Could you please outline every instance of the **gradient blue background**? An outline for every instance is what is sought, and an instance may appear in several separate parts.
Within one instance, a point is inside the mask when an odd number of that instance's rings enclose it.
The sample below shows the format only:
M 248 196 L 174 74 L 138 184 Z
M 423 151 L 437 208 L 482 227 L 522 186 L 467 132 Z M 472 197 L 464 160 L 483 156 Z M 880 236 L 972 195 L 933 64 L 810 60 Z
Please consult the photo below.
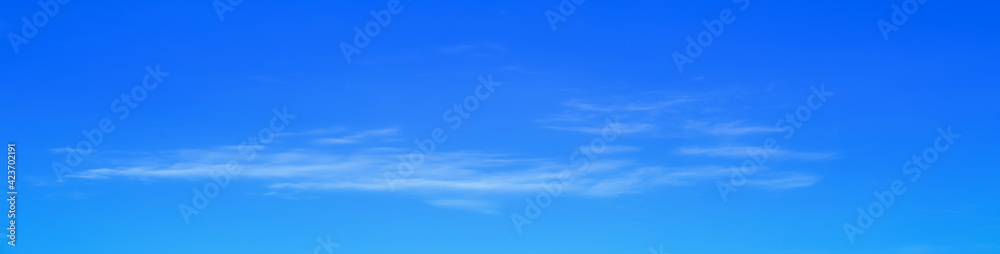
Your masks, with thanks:
M 731 1 L 585 1 L 553 31 L 543 13 L 559 6 L 560 1 L 520 1 L 497 3 L 402 1 L 403 11 L 348 64 L 338 45 L 353 40 L 354 28 L 372 20 L 369 11 L 384 9 L 387 1 L 244 1 L 221 21 L 209 1 L 110 2 L 70 1 L 17 53 L 5 43 L 0 48 L 0 91 L 4 112 L 0 138 L 18 143 L 18 246 L 0 246 L 1 253 L 312 253 L 321 235 L 341 244 L 334 253 L 650 253 L 650 247 L 674 253 L 1000 253 L 1000 217 L 997 152 L 1000 106 L 997 2 L 929 0 L 885 41 L 875 23 L 891 18 L 893 1 L 752 1 L 705 51 L 679 74 L 670 55 L 687 47 L 685 38 L 703 31 L 702 21 L 739 6 Z M 812 179 L 800 187 L 743 187 L 723 202 L 714 184 L 729 175 L 685 179 L 684 184 L 636 184 L 623 193 L 596 196 L 575 192 L 560 197 L 519 234 L 510 219 L 536 191 L 430 189 L 377 191 L 348 188 L 275 192 L 271 185 L 296 179 L 239 176 L 186 225 L 176 206 L 192 199 L 192 189 L 209 182 L 208 176 L 72 178 L 59 182 L 50 164 L 65 157 L 58 149 L 75 144 L 103 118 L 115 118 L 116 127 L 74 173 L 126 165 L 167 166 L 201 158 L 199 154 L 238 144 L 267 124 L 273 108 L 285 107 L 296 116 L 282 136 L 259 154 L 261 162 L 290 150 L 333 155 L 357 154 L 375 146 L 414 150 L 413 139 L 426 138 L 431 129 L 448 126 L 441 113 L 473 92 L 482 74 L 504 83 L 438 149 L 439 154 L 475 152 L 569 164 L 568 155 L 598 135 L 570 129 L 581 126 L 599 128 L 603 118 L 616 115 L 645 129 L 624 135 L 612 145 L 627 151 L 597 158 L 624 172 L 639 167 L 704 168 L 738 166 L 746 157 L 684 154 L 682 149 L 754 146 L 781 134 L 764 131 L 719 136 L 697 126 L 770 126 L 804 103 L 812 87 L 822 85 L 836 94 L 781 146 L 786 150 L 831 155 L 820 158 L 776 158 L 750 180 L 793 174 Z M 933 144 L 938 128 L 950 127 L 963 136 L 880 218 L 851 244 L 841 226 L 856 219 L 855 209 L 875 201 L 872 192 L 886 190 L 892 180 L 909 178 L 900 171 L 903 163 Z M 171 73 L 124 121 L 108 105 L 141 81 L 147 65 Z M 7 1 L 0 12 L 0 32 L 19 32 L 22 18 L 41 10 L 33 1 Z M 348 144 L 321 144 L 314 141 L 387 128 L 393 133 Z M 622 107 L 638 102 L 655 104 L 683 98 L 683 103 L 632 112 Z M 470 200 L 487 208 L 434 205 L 433 200 Z M 491 173 L 520 172 L 516 165 L 493 168 Z M 561 115 L 579 116 L 593 121 L 562 122 Z M 193 156 L 162 157 L 191 149 Z M 583 105 L 600 105 L 608 110 L 587 110 Z

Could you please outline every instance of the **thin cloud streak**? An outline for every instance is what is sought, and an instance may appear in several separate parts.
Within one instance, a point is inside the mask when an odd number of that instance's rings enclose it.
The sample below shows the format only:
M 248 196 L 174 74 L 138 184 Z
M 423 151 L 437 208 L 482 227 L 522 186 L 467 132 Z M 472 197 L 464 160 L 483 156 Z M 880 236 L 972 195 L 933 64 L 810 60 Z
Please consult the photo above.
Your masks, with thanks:
M 757 126 L 750 126 L 744 125 L 742 121 L 738 121 L 725 123 L 715 124 L 714 125 L 704 122 L 688 121 L 684 128 L 687 129 L 698 131 L 714 135 L 726 135 L 730 136 L 741 135 L 776 133 L 783 131 L 777 127 Z
M 376 137 L 389 136 L 397 134 L 399 130 L 396 128 L 387 128 L 383 129 L 380 129 L 364 131 L 360 132 L 350 135 L 338 138 L 325 138 L 316 140 L 317 143 L 332 144 L 349 144 L 358 143 L 367 138 Z
M 683 155 L 704 156 L 727 157 L 734 157 L 736 158 L 747 157 L 751 155 L 751 151 L 764 149 L 762 147 L 746 146 L 722 146 L 718 147 L 710 147 L 706 148 L 702 147 L 685 147 L 678 149 L 678 153 Z M 836 153 L 828 152 L 802 152 L 783 150 L 779 149 L 768 154 L 769 157 L 787 158 L 805 160 L 821 160 L 830 158 L 836 155 Z
M 544 190 L 545 184 L 559 181 L 562 175 L 575 167 L 558 159 L 530 158 L 514 158 L 508 155 L 470 152 L 437 153 L 423 163 L 420 171 L 407 181 L 399 184 L 397 190 L 425 193 L 435 192 L 473 194 L 494 194 L 534 192 Z M 271 181 L 266 187 L 274 191 L 292 192 L 309 191 L 352 190 L 390 192 L 382 172 L 393 170 L 402 154 L 394 152 L 379 152 L 367 149 L 359 149 L 352 154 L 330 154 L 311 150 L 300 149 L 291 151 L 259 155 L 253 163 L 244 164 L 240 176 Z M 688 168 L 642 167 L 635 161 L 607 159 L 593 162 L 585 170 L 586 177 L 580 177 L 571 185 L 566 186 L 566 193 L 577 193 L 588 196 L 613 196 L 625 193 L 640 192 L 655 185 L 686 185 L 699 182 L 707 182 L 716 177 L 715 168 Z M 102 179 L 121 178 L 151 180 L 190 180 L 210 177 L 210 172 L 225 170 L 227 162 L 236 156 L 229 147 L 220 147 L 213 150 L 188 150 L 168 152 L 161 157 L 174 159 L 170 161 L 149 161 L 139 158 L 131 166 L 116 168 L 99 168 L 81 171 L 68 176 L 83 179 Z M 639 150 L 635 147 L 611 146 L 612 152 L 626 152 Z

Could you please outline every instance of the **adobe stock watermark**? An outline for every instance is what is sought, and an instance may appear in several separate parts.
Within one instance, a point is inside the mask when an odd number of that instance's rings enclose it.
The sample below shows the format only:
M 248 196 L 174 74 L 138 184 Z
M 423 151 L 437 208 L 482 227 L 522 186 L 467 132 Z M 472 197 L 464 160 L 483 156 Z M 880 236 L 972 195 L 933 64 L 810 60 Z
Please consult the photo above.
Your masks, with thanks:
M 213 0 L 212 4 L 220 20 L 220 22 L 224 21 L 224 16 L 226 12 L 231 12 L 243 2 L 243 0 Z
M 414 172 L 416 168 L 422 165 L 428 157 L 432 156 L 436 149 L 437 145 L 447 141 L 447 135 L 445 129 L 439 127 L 430 131 L 429 138 L 419 139 L 415 139 L 414 143 L 418 147 L 406 155 L 400 155 L 396 172 L 385 172 L 384 175 L 387 185 L 391 191 L 395 191 L 395 186 L 410 177 Z M 478 76 L 479 85 L 475 89 L 472 95 L 466 96 L 461 103 L 454 103 L 452 108 L 446 109 L 443 114 L 443 120 L 447 123 L 453 123 L 449 128 L 454 131 L 461 127 L 464 119 L 468 119 L 472 113 L 478 110 L 482 101 L 488 100 L 498 87 L 504 83 L 494 81 L 491 74 L 486 75 L 488 77 Z
M 335 243 L 331 240 L 331 236 L 327 235 L 325 240 L 321 237 L 317 236 L 316 240 L 318 244 L 313 250 L 313 254 L 320 254 L 322 250 L 324 253 L 332 254 L 334 253 L 333 249 L 341 247 L 339 243 Z
M 180 213 L 186 224 L 190 224 L 190 216 L 197 215 L 209 205 L 211 200 L 219 195 L 222 189 L 228 186 L 232 179 L 242 173 L 243 168 L 240 161 L 235 159 L 228 162 L 223 170 L 215 170 L 208 172 L 212 180 L 206 183 L 200 191 L 198 188 L 193 188 L 194 195 L 190 205 L 181 202 L 178 206 Z M 248 136 L 245 141 L 241 142 L 237 148 L 238 152 L 243 158 L 243 163 L 249 163 L 254 161 L 257 157 L 257 153 L 266 149 L 266 145 L 271 143 L 279 133 L 286 128 L 290 120 L 297 116 L 287 113 L 287 107 L 283 107 L 280 111 L 276 108 L 272 109 L 273 116 L 270 120 L 268 126 L 260 129 L 255 135 Z
M 728 201 L 728 196 L 731 192 L 735 192 L 746 183 L 748 177 L 754 175 L 758 169 L 766 163 L 770 155 L 778 151 L 779 147 L 777 139 L 770 137 L 763 141 L 762 147 L 747 150 L 747 154 L 748 158 L 743 161 L 740 167 L 732 166 L 729 182 L 717 181 L 716 184 L 717 188 L 724 202 Z M 825 84 L 821 84 L 818 88 L 814 86 L 810 87 L 811 93 L 806 99 L 805 104 L 801 105 L 792 113 L 787 113 L 784 118 L 778 120 L 775 124 L 775 129 L 787 133 L 782 136 L 784 141 L 793 137 L 796 130 L 802 127 L 803 123 L 811 119 L 813 112 L 822 108 L 827 101 L 834 93 L 825 90 Z
M 56 175 L 58 181 L 63 181 L 63 177 L 69 173 L 83 161 L 83 158 L 91 153 L 103 142 L 103 138 L 114 131 L 116 127 L 112 119 L 106 117 L 99 120 L 96 128 L 92 129 L 85 129 L 81 131 L 84 138 L 77 142 L 75 148 L 68 146 L 62 149 L 67 153 L 63 161 L 64 162 L 52 161 L 51 166 Z M 127 93 L 121 93 L 120 98 L 112 101 L 110 106 L 113 113 L 119 113 L 118 120 L 122 121 L 126 119 L 130 116 L 132 110 L 138 107 L 140 103 L 146 99 L 149 92 L 156 89 L 170 73 L 161 71 L 159 63 L 154 67 L 147 66 L 145 69 L 147 73 L 142 80 L 141 84 L 133 86 Z
M 61 7 L 69 2 L 70 0 L 45 0 L 37 2 L 41 10 L 36 12 L 29 18 L 25 16 L 21 18 L 22 24 L 20 34 L 12 32 L 8 32 L 7 36 L 13 49 L 16 54 L 20 52 L 20 47 L 30 42 L 28 41 L 38 35 L 39 30 L 47 25 L 51 18 L 58 14 Z
M 685 38 L 688 43 L 683 54 L 676 51 L 671 55 L 680 74 L 684 72 L 684 65 L 690 64 L 702 54 L 705 48 L 711 46 L 715 39 L 719 37 L 724 31 L 726 25 L 733 23 L 737 19 L 733 11 L 729 9 L 723 9 L 719 14 L 719 18 L 709 21 L 704 19 L 702 23 L 705 29 L 699 33 L 693 38 L 689 36 Z M 744 11 L 750 6 L 750 0 L 732 0 L 733 3 L 742 3 L 739 7 L 739 11 Z
M 874 224 L 874 220 L 880 218 L 894 203 L 896 198 L 904 194 L 908 190 L 905 186 L 904 180 L 897 179 L 891 182 L 888 190 L 872 192 L 876 200 L 871 202 L 866 209 L 859 207 L 855 208 L 858 213 L 856 224 L 844 223 L 842 227 L 846 236 L 853 246 L 855 242 L 855 237 L 864 233 Z M 904 162 L 902 166 L 902 173 L 906 175 L 910 175 L 909 179 L 911 183 L 917 182 L 921 177 L 924 171 L 929 170 L 931 165 L 940 158 L 940 154 L 949 150 L 950 148 L 961 135 L 952 132 L 951 125 L 945 129 L 937 128 L 938 135 L 934 140 L 931 146 L 924 149 L 921 154 L 915 155 L 909 160 Z
M 389 0 L 386 9 L 377 11 L 373 10 L 369 12 L 373 19 L 365 24 L 362 28 L 358 26 L 354 27 L 355 34 L 353 44 L 345 42 L 341 42 L 339 46 L 348 64 L 352 62 L 352 55 L 361 53 L 361 50 L 370 45 L 372 39 L 376 37 L 381 33 L 382 29 L 386 28 L 391 22 L 393 15 L 398 15 L 403 9 L 399 0 Z
M 557 27 L 557 23 L 566 21 L 567 17 L 573 14 L 578 6 L 578 5 L 583 4 L 587 0 L 562 0 L 555 10 L 546 10 L 544 14 L 550 25 L 552 31 L 556 31 Z
M 881 19 L 876 23 L 883 36 L 885 41 L 889 41 L 889 33 L 898 31 L 900 26 L 902 26 L 908 21 L 909 17 L 917 12 L 920 6 L 924 4 L 927 0 L 906 0 L 902 3 L 902 7 L 893 4 L 891 7 L 893 11 L 889 19 L 891 23 Z
M 544 191 L 537 192 L 533 200 L 530 196 L 525 198 L 526 205 L 524 209 L 524 215 L 515 212 L 510 215 L 513 224 L 518 234 L 522 234 L 524 225 L 530 224 L 542 214 L 542 210 L 550 206 L 555 198 L 559 198 L 566 186 L 570 185 L 575 181 L 577 177 L 585 175 L 585 171 L 589 166 L 591 162 L 596 160 L 598 156 L 606 151 L 608 144 L 616 141 L 623 132 L 622 125 L 619 121 L 618 115 L 613 117 L 605 119 L 606 124 L 601 133 L 601 137 L 596 137 L 592 139 L 588 146 L 582 146 L 570 154 L 569 158 L 572 165 L 581 165 L 575 171 L 565 170 L 559 173 L 559 180 L 548 182 L 543 182 Z

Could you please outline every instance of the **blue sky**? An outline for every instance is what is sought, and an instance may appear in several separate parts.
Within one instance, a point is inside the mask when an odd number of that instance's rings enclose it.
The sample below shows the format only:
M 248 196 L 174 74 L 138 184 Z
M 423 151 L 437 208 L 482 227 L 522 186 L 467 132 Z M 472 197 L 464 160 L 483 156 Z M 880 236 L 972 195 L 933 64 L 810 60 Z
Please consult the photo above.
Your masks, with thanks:
M 1000 214 L 996 152 L 999 123 L 997 3 L 933 1 L 688 1 L 636 2 L 592 1 L 435 2 L 417 1 L 287 2 L 202 0 L 113 4 L 87 1 L 6 3 L 0 25 L 10 43 L 4 51 L 0 79 L 6 119 L 0 134 L 18 147 L 17 245 L 1 247 L 3 253 L 563 253 L 1000 253 Z M 39 15 L 46 21 L 25 31 L 23 21 Z M 354 37 L 371 23 L 367 42 Z M 215 194 L 196 202 L 213 185 Z

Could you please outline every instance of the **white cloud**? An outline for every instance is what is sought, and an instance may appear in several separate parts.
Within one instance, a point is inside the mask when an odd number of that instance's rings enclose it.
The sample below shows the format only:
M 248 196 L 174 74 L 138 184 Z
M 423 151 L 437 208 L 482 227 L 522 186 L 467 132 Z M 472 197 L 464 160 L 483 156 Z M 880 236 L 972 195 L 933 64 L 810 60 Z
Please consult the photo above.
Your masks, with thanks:
M 629 124 L 617 124 L 612 127 L 619 130 L 622 134 L 626 134 L 642 132 L 650 131 L 654 129 L 654 126 L 649 124 L 638 124 L 633 123 Z M 552 126 L 546 126 L 545 128 L 556 130 L 578 132 L 597 135 L 601 135 L 605 129 L 605 127 L 582 127 L 578 126 L 574 127 Z
M 679 167 L 645 166 L 636 161 L 604 159 L 593 161 L 580 173 L 578 167 L 558 159 L 534 158 L 515 158 L 508 155 L 470 152 L 439 152 L 428 158 L 414 170 L 413 175 L 395 185 L 395 190 L 419 193 L 499 194 L 506 193 L 530 193 L 544 190 L 545 183 L 556 183 L 564 179 L 561 174 L 569 172 L 576 174 L 576 181 L 564 186 L 565 192 L 591 196 L 614 196 L 626 193 L 639 192 L 651 187 L 661 185 L 679 186 L 710 182 L 727 175 L 730 171 L 717 167 Z M 351 149 L 355 151 L 347 154 L 304 149 L 271 153 L 263 152 L 252 162 L 239 161 L 243 169 L 238 177 L 268 180 L 267 188 L 280 193 L 292 193 L 306 191 L 353 190 L 389 192 L 384 172 L 395 172 L 402 153 L 396 149 Z M 75 178 L 92 179 L 126 178 L 133 179 L 207 179 L 212 171 L 224 171 L 229 160 L 241 158 L 230 146 L 205 150 L 180 150 L 159 153 L 157 159 L 137 158 L 124 166 L 89 169 L 68 175 Z M 808 186 L 815 178 L 790 177 L 779 179 L 747 181 L 751 185 L 773 188 Z M 638 147 L 622 146 L 609 146 L 607 153 L 638 151 Z M 727 151 L 739 149 L 726 147 Z M 726 155 L 736 155 L 726 151 Z
M 515 158 L 508 155 L 470 152 L 438 152 L 428 158 L 415 169 L 412 176 L 395 184 L 395 190 L 419 193 L 457 193 L 474 195 L 479 194 L 527 193 L 542 191 L 546 183 L 556 183 L 563 180 L 562 173 L 573 172 L 578 174 L 575 181 L 563 187 L 566 192 L 594 196 L 614 196 L 622 193 L 637 192 L 653 185 L 682 185 L 697 181 L 709 181 L 715 174 L 696 171 L 692 168 L 639 167 L 635 161 L 605 159 L 593 161 L 581 172 L 576 172 L 581 168 L 559 159 L 535 158 Z M 347 154 L 304 149 L 272 153 L 262 152 L 251 162 L 239 160 L 242 170 L 238 177 L 268 180 L 267 188 L 280 193 L 292 193 L 306 191 L 355 190 L 389 192 L 384 173 L 396 171 L 402 152 L 381 149 L 357 149 Z M 207 179 L 212 171 L 224 171 L 229 160 L 241 158 L 230 146 L 205 150 L 180 150 L 159 153 L 159 159 L 137 158 L 126 166 L 89 169 L 68 175 L 75 178 L 92 179 L 126 178 L 131 179 Z M 637 151 L 636 147 L 610 146 L 608 152 L 622 152 Z
M 582 193 L 585 195 L 603 197 L 613 197 L 622 194 L 632 192 L 636 192 L 636 186 L 642 180 L 634 176 L 629 176 L 615 179 L 611 179 L 598 182 Z
M 679 99 L 663 101 L 649 102 L 633 102 L 623 105 L 618 105 L 604 106 L 582 102 L 580 99 L 566 101 L 563 105 L 577 110 L 586 111 L 611 112 L 622 111 L 652 111 L 665 109 L 672 105 L 691 101 L 687 99 Z
M 398 128 L 386 128 L 384 129 L 380 129 L 358 132 L 354 134 L 337 138 L 325 138 L 317 140 L 318 143 L 333 144 L 346 144 L 359 143 L 364 139 L 374 137 L 389 136 L 394 135 L 398 133 Z
M 685 155 L 709 156 L 726 157 L 750 157 L 750 151 L 764 150 L 764 147 L 744 146 L 721 146 L 717 147 L 683 147 L 678 149 L 678 153 Z M 820 160 L 833 157 L 837 153 L 825 152 L 800 152 L 778 149 L 778 150 L 768 153 L 768 157 L 775 157 L 808 160 Z
M 773 127 L 761 126 L 750 126 L 744 125 L 742 121 L 738 121 L 711 125 L 711 124 L 704 122 L 688 121 L 684 128 L 703 132 L 715 135 L 742 135 L 764 133 L 776 133 L 781 132 L 781 129 Z
M 678 185 L 690 185 L 696 183 L 700 180 L 707 179 L 717 179 L 728 176 L 732 170 L 721 167 L 715 166 L 703 166 L 699 167 L 685 167 L 670 169 L 669 171 L 658 168 L 651 169 L 667 171 L 650 178 L 650 181 L 655 184 Z
M 501 154 L 463 151 L 455 152 L 438 151 L 417 166 L 412 175 L 394 185 L 394 191 L 413 193 L 427 199 L 428 205 L 485 212 L 491 211 L 492 204 L 479 200 L 499 194 L 530 194 L 545 190 L 546 185 L 563 181 L 566 173 L 574 173 L 574 181 L 561 187 L 566 194 L 594 197 L 612 197 L 624 194 L 641 192 L 657 186 L 682 186 L 698 184 L 709 184 L 728 175 L 729 171 L 718 167 L 677 167 L 662 165 L 651 165 L 631 160 L 615 160 L 604 158 L 591 162 L 579 173 L 579 165 L 570 164 L 563 158 L 528 158 Z M 240 154 L 241 150 L 266 148 L 257 146 L 224 146 L 199 150 L 188 149 L 151 153 L 137 153 L 147 157 L 116 160 L 115 166 L 106 166 L 80 171 L 67 176 L 95 180 L 104 179 L 209 179 L 210 173 L 225 171 L 227 163 L 236 158 L 243 169 L 237 177 L 267 181 L 263 186 L 269 195 L 283 195 L 292 196 L 308 192 L 349 190 L 356 191 L 391 192 L 384 173 L 396 172 L 402 156 L 414 148 L 406 146 L 397 147 L 380 144 L 371 146 L 358 145 L 346 151 L 328 146 L 318 146 L 281 151 L 263 150 L 251 161 Z M 336 138 L 323 139 L 323 144 L 357 144 L 398 134 L 398 128 L 387 128 L 359 132 Z M 816 177 L 793 176 L 780 178 L 761 178 L 748 181 L 748 185 L 778 189 L 808 186 L 815 182 Z M 681 148 L 680 153 L 685 155 L 734 156 L 746 157 L 746 147 Z M 787 156 L 799 158 L 826 158 L 833 154 L 778 151 L 773 156 Z M 650 130 L 654 127 L 648 124 L 618 124 L 622 133 L 631 133 Z M 610 144 L 604 154 L 626 153 L 640 151 L 639 147 Z M 554 128 L 600 135 L 604 128 Z M 459 193 L 463 199 L 447 198 Z
M 538 121 L 545 124 L 543 128 L 592 134 L 601 134 L 603 130 L 603 124 L 598 120 L 608 116 L 619 116 L 623 119 L 640 119 L 631 123 L 624 123 L 617 125 L 626 133 L 648 132 L 657 129 L 655 124 L 649 123 L 649 117 L 668 111 L 672 111 L 675 105 L 692 101 L 685 97 L 672 100 L 662 100 L 649 102 L 635 101 L 609 105 L 602 105 L 587 103 L 580 99 L 575 99 L 564 102 L 563 106 L 568 109 L 563 112 L 551 115 L 551 117 Z M 588 124 L 592 126 L 584 126 Z

